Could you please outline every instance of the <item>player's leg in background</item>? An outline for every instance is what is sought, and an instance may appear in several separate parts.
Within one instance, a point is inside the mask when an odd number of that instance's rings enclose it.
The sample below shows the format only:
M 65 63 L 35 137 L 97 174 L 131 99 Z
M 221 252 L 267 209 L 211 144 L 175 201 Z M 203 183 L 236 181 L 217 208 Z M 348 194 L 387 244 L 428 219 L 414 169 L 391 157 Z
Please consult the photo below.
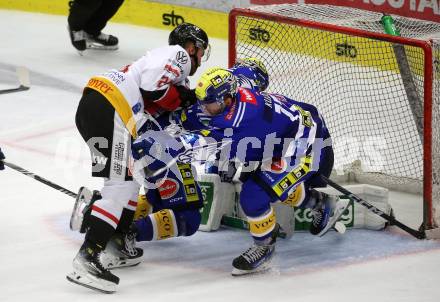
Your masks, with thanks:
M 86 39 L 87 35 L 85 31 L 87 23 L 92 19 L 94 15 L 100 8 L 105 1 L 101 0 L 73 0 L 69 2 L 68 28 L 72 45 L 78 50 L 83 52 L 86 48 Z
M 103 1 L 99 8 L 94 11 L 93 15 L 89 18 L 84 26 L 84 30 L 88 35 L 88 42 L 97 44 L 98 46 L 102 46 L 108 49 L 117 49 L 118 43 L 118 38 L 112 35 L 102 33 L 102 31 L 105 27 L 107 23 L 114 15 L 122 4 L 124 0 L 107 0 Z

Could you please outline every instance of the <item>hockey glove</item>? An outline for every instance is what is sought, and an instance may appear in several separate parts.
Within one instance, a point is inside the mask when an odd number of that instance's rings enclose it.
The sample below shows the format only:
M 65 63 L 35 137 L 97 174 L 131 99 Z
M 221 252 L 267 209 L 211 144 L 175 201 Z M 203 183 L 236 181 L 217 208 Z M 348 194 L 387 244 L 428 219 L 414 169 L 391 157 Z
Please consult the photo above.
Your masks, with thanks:
M 180 99 L 181 99 L 181 103 L 180 106 L 184 108 L 186 108 L 196 103 L 197 100 L 195 92 L 195 89 L 190 89 L 184 86 L 175 86 L 179 93 Z
M 4 164 L 3 159 L 4 161 L 5 157 L 2 151 L 1 152 L 1 147 L 0 149 L 0 170 L 4 170 Z

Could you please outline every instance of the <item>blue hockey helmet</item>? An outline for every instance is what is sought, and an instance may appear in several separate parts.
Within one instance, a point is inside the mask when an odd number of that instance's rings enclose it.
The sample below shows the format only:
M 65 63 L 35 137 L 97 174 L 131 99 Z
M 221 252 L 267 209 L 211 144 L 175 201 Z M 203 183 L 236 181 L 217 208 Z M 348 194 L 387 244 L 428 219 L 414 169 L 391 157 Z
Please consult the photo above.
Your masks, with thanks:
M 269 84 L 269 76 L 266 68 L 263 62 L 259 59 L 254 57 L 250 57 L 250 58 L 241 59 L 237 60 L 236 65 L 235 63 L 234 67 L 240 67 L 242 66 L 250 68 L 254 73 L 255 75 L 255 79 L 256 83 L 258 86 L 260 91 L 262 91 L 266 90 Z

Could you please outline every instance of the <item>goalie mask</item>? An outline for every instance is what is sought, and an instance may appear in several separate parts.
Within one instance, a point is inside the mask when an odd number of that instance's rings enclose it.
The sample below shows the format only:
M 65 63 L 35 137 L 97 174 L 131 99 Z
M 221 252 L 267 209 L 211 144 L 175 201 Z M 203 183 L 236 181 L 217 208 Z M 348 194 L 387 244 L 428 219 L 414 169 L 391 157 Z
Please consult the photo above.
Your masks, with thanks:
M 170 34 L 168 41 L 169 45 L 179 45 L 185 49 L 185 44 L 189 41 L 193 42 L 197 48 L 202 48 L 205 50 L 204 55 L 202 59 L 203 61 L 207 61 L 209 59 L 210 51 L 209 39 L 205 31 L 199 27 L 190 23 L 182 23 L 173 29 Z
M 238 59 L 234 67 L 242 67 L 242 66 L 250 68 L 254 73 L 255 75 L 255 79 L 256 83 L 258 86 L 260 91 L 262 91 L 266 90 L 269 84 L 269 76 L 266 68 L 263 62 L 257 58 L 256 58 L 250 57 L 252 58 L 246 58 L 242 60 Z
M 197 83 L 195 91 L 198 103 L 202 110 L 206 113 L 206 106 L 212 104 L 217 103 L 224 110 L 225 105 L 224 101 L 225 97 L 234 97 L 237 92 L 237 81 L 234 75 L 229 71 L 225 69 L 219 68 L 211 68 L 206 71 L 200 78 Z

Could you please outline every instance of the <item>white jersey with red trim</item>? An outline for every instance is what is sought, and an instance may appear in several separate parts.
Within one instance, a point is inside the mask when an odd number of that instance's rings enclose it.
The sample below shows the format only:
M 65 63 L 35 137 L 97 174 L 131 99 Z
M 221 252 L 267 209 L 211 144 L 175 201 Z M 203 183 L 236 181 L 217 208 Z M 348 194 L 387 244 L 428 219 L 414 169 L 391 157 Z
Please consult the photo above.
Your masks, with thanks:
M 188 77 L 191 70 L 191 58 L 185 49 L 178 45 L 174 45 L 153 49 L 133 63 L 124 67 L 120 70 L 111 70 L 100 75 L 98 77 L 104 78 L 114 84 L 119 90 L 128 106 L 122 106 L 126 109 L 115 108 L 121 116 L 120 110 L 126 110 L 131 107 L 131 113 L 135 119 L 137 131 L 141 127 L 145 120 L 144 110 L 145 108 L 145 101 L 142 96 L 140 89 L 147 91 L 167 90 L 174 85 L 182 85 L 189 88 L 189 82 Z

